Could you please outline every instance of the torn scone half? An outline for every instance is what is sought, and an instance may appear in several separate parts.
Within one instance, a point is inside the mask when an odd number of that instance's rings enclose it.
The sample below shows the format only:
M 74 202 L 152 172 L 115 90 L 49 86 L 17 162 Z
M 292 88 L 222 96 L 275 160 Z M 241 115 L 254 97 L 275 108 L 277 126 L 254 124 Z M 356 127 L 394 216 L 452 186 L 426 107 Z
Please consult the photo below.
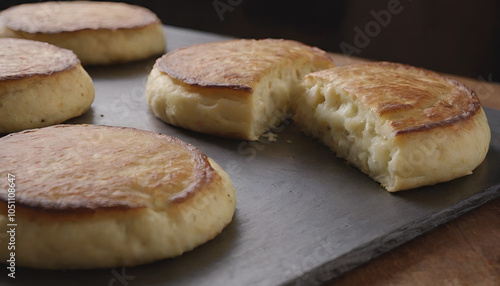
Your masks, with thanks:
M 256 40 L 240 39 L 227 41 L 201 44 L 173 51 L 158 59 L 149 76 L 146 88 L 146 96 L 148 104 L 155 115 L 170 124 L 203 133 L 232 138 L 248 140 L 258 140 L 260 135 L 272 128 L 278 126 L 291 110 L 291 106 L 301 89 L 300 83 L 305 75 L 311 72 L 333 67 L 333 62 L 326 52 L 295 41 L 272 39 Z
M 483 161 L 488 151 L 491 134 L 485 114 L 475 93 L 463 84 L 430 71 L 397 63 L 378 62 L 332 68 L 307 75 L 304 81 L 306 91 L 299 100 L 297 105 L 295 121 L 305 133 L 320 139 L 337 154 L 379 182 L 390 192 L 414 188 L 446 181 L 469 174 Z

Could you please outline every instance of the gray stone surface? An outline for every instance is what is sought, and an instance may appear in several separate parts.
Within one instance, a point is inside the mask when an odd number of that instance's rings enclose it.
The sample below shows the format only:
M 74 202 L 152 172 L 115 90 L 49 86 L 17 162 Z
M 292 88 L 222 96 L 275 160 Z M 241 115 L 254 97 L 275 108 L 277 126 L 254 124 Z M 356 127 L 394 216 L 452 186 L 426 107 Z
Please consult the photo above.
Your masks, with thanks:
M 124 65 L 88 68 L 96 86 L 96 98 L 91 110 L 83 116 L 70 122 L 127 126 L 163 133 L 177 137 L 196 146 L 220 164 L 229 173 L 237 192 L 237 209 L 232 223 L 215 239 L 179 257 L 137 267 L 83 271 L 44 271 L 18 268 L 15 281 L 2 274 L 0 284 L 7 285 L 162 285 L 315 285 L 332 278 L 445 222 L 498 196 L 500 185 L 500 111 L 486 110 L 492 130 L 492 139 L 490 151 L 485 161 L 472 175 L 443 184 L 392 194 L 388 193 L 371 179 L 356 169 L 346 164 L 316 140 L 306 137 L 290 122 L 274 132 L 279 136 L 276 142 L 250 142 L 212 137 L 172 127 L 155 118 L 149 110 L 144 97 L 146 78 L 155 60 L 149 60 Z M 166 27 L 168 50 L 196 43 L 225 39 L 219 36 L 170 27 Z

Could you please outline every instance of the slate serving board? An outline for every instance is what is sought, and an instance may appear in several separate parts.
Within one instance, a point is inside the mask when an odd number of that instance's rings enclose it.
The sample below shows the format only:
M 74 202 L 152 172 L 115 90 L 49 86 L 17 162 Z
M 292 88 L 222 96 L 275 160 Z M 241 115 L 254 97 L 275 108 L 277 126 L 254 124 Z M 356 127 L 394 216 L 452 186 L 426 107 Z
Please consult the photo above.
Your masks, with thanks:
M 278 136 L 277 142 L 250 142 L 212 137 L 172 127 L 155 118 L 149 110 L 144 98 L 144 89 L 149 72 L 154 63 L 153 59 L 124 65 L 87 68 L 96 85 L 96 99 L 90 111 L 69 123 L 82 123 L 127 126 L 163 133 L 174 136 L 194 145 L 216 161 L 229 173 L 237 192 L 237 209 L 232 223 L 215 239 L 179 257 L 137 267 L 80 271 L 47 271 L 17 268 L 16 279 L 7 278 L 6 272 L 0 278 L 1 285 L 107 285 L 315 285 L 328 280 L 445 222 L 498 196 L 500 192 L 500 111 L 486 109 L 492 132 L 491 147 L 486 159 L 472 175 L 442 184 L 393 194 L 388 193 L 366 175 L 346 164 L 320 143 L 300 133 L 290 120 L 274 131 Z M 165 26 L 169 50 L 197 43 L 229 39 L 222 36 Z

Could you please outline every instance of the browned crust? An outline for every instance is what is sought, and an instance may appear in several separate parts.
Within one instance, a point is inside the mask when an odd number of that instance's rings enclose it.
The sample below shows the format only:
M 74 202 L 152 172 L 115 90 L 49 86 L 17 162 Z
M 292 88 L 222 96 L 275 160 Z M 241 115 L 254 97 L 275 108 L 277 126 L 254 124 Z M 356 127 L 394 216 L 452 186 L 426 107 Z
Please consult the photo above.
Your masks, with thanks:
M 134 29 L 156 24 L 160 22 L 157 16 L 150 10 L 139 6 L 122 3 L 105 2 L 83 1 L 72 1 L 70 2 L 47 2 L 17 5 L 0 12 L 0 21 L 9 28 L 15 31 L 20 31 L 28 33 L 41 33 L 54 34 L 64 32 L 73 32 L 83 30 L 92 30 L 107 29 L 111 30 L 124 29 Z
M 72 69 L 79 65 L 80 61 L 72 51 L 60 48 L 47 43 L 21 39 L 13 39 L 5 38 L 0 40 L 0 82 L 20 79 L 35 76 L 49 76 L 55 73 Z
M 459 87 L 466 89 L 470 95 L 471 100 L 466 110 L 464 110 L 458 115 L 435 122 L 424 124 L 417 126 L 409 127 L 396 131 L 396 135 L 400 135 L 405 134 L 429 130 L 435 128 L 453 125 L 459 122 L 463 122 L 469 120 L 479 113 L 481 106 L 479 99 L 475 93 L 475 92 L 470 89 L 466 86 L 459 82 L 449 79 L 447 80 L 452 81 Z M 437 116 L 439 114 L 434 114 Z
M 309 75 L 309 77 L 319 77 L 333 82 L 359 101 L 368 108 L 374 111 L 381 117 L 390 121 L 395 135 L 400 135 L 428 130 L 444 126 L 452 125 L 458 122 L 468 120 L 480 111 L 481 106 L 476 93 L 463 84 L 434 72 L 424 69 L 398 63 L 382 62 L 372 62 L 348 66 L 338 67 Z
M 191 86 L 199 87 L 203 88 L 218 89 L 222 88 L 225 89 L 229 89 L 248 93 L 252 93 L 254 89 L 250 86 L 241 84 L 217 83 L 212 83 L 204 82 L 199 79 L 185 75 L 181 74 L 181 73 L 170 70 L 165 66 L 163 59 L 166 55 L 165 54 L 162 58 L 158 59 L 158 65 L 161 71 L 165 73 L 169 76 L 175 79 L 180 81 L 184 84 Z
M 430 129 L 452 125 L 461 122 L 469 120 L 476 115 L 477 115 L 481 108 L 480 102 L 475 92 L 468 87 L 461 83 L 457 81 L 440 75 L 436 73 L 432 74 L 447 81 L 451 84 L 455 86 L 458 90 L 462 91 L 463 100 L 469 102 L 465 104 L 465 108 L 463 109 L 457 114 L 453 116 L 433 122 L 416 126 L 410 126 L 396 131 L 396 135 L 400 135 L 415 132 L 425 131 Z M 443 107 L 431 111 L 426 114 L 430 117 L 441 118 L 447 113 L 441 111 L 445 109 L 453 108 L 454 107 L 445 103 Z M 395 127 L 394 122 L 392 127 Z
M 0 139 L 0 173 L 17 173 L 16 206 L 26 210 L 62 213 L 93 213 L 101 211 L 131 211 L 135 209 L 153 208 L 151 199 L 163 200 L 167 205 L 178 205 L 184 203 L 215 180 L 221 179 L 210 164 L 207 157 L 195 147 L 180 140 L 164 134 L 150 132 L 132 128 L 88 125 L 58 125 L 50 127 L 25 131 L 8 135 Z M 150 184 L 140 183 L 137 177 L 111 178 L 105 185 L 79 181 L 77 177 L 86 172 L 96 174 L 87 179 L 99 179 L 98 173 L 107 171 L 101 167 L 114 166 L 113 172 L 126 168 L 131 164 L 136 164 L 135 160 L 148 161 L 155 156 L 165 157 L 164 164 L 173 164 L 167 168 L 177 168 L 175 158 L 185 156 L 192 164 L 192 174 L 179 173 L 179 179 L 173 171 L 172 178 L 157 180 Z M 64 161 L 54 169 L 58 173 L 50 175 L 55 181 L 48 182 L 38 180 L 36 176 L 43 168 L 54 168 L 50 164 L 62 156 L 64 152 L 73 152 L 72 148 L 81 150 L 85 148 L 89 150 L 80 152 L 79 156 L 91 162 Z M 108 146 L 98 141 L 113 135 L 116 132 L 122 132 L 120 136 L 132 137 L 137 136 L 140 140 L 131 139 L 128 143 L 118 146 Z M 172 183 L 175 187 L 185 179 L 191 179 L 190 184 L 173 193 L 164 193 Z M 109 151 L 113 162 L 108 162 L 89 159 L 95 155 L 105 157 Z M 100 132 L 96 142 L 87 142 L 91 137 L 85 137 L 84 134 L 99 134 L 92 131 Z M 0 201 L 7 203 L 7 189 L 0 189 Z M 156 173 L 148 174 L 136 174 L 149 179 L 161 175 L 162 169 Z M 46 192 L 58 192 L 50 197 Z M 41 154 L 50 154 L 51 156 L 37 157 Z M 23 156 L 32 156 L 27 160 L 23 161 Z M 19 157 L 22 162 L 16 163 Z M 161 155 L 156 153 L 160 149 Z M 73 167 L 79 163 L 79 167 Z M 41 151 L 36 149 L 46 149 Z
M 239 39 L 226 41 L 200 44 L 178 49 L 166 54 L 157 60 L 158 69 L 162 72 L 189 85 L 207 88 L 224 88 L 252 93 L 255 85 L 268 71 L 286 63 L 303 60 L 305 61 L 333 63 L 331 57 L 324 51 L 295 41 L 279 39 L 269 39 L 257 40 Z

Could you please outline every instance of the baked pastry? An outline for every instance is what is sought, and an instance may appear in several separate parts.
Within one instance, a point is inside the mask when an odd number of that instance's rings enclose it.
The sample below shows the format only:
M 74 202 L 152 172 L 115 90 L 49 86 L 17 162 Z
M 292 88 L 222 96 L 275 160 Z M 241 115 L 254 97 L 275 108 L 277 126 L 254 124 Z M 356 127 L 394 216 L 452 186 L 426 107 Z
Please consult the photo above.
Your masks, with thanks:
M 72 51 L 64 49 L 45 43 L 20 39 L 0 39 L 0 133 L 14 132 L 26 129 L 46 126 L 60 123 L 82 114 L 89 109 L 94 99 L 94 86 L 90 77 L 81 65 L 79 60 Z
M 165 40 L 161 22 L 155 14 L 146 8 L 122 3 L 86 1 L 70 1 L 66 2 L 47 2 L 17 5 L 0 12 L 0 37 L 23 38 L 51 43 L 57 46 L 73 50 L 81 60 L 84 65 L 101 65 L 126 62 L 142 59 L 161 54 L 165 51 Z
M 7 188 L 0 189 L 0 230 L 5 234 L 9 223 L 15 223 L 15 252 L 17 265 L 31 268 L 66 269 L 106 268 L 137 265 L 179 255 L 215 237 L 231 221 L 235 208 L 235 192 L 228 176 L 216 163 L 194 147 L 175 138 L 160 134 L 129 128 L 88 125 L 58 125 L 8 135 L 0 139 L 0 175 L 5 178 L 14 176 L 15 192 L 15 219 L 8 221 L 9 196 Z M 5 244 L 9 241 L 1 240 L 0 257 L 5 262 L 10 252 Z
M 442 182 L 469 174 L 483 161 L 488 151 L 491 134 L 485 114 L 475 93 L 461 83 L 426 70 L 396 63 L 379 62 L 339 67 L 310 74 L 305 77 L 304 84 L 306 91 L 298 101 L 295 120 L 304 132 L 318 138 L 340 156 L 369 175 L 391 192 Z
M 326 52 L 295 41 L 271 39 L 257 40 L 241 39 L 195 45 L 170 52 L 158 59 L 149 76 L 146 88 L 146 96 L 148 104 L 155 115 L 170 124 L 199 132 L 226 137 L 250 140 L 256 140 L 266 131 L 279 125 L 289 112 L 294 99 L 300 92 L 300 83 L 303 76 L 313 71 L 333 67 L 333 62 Z

